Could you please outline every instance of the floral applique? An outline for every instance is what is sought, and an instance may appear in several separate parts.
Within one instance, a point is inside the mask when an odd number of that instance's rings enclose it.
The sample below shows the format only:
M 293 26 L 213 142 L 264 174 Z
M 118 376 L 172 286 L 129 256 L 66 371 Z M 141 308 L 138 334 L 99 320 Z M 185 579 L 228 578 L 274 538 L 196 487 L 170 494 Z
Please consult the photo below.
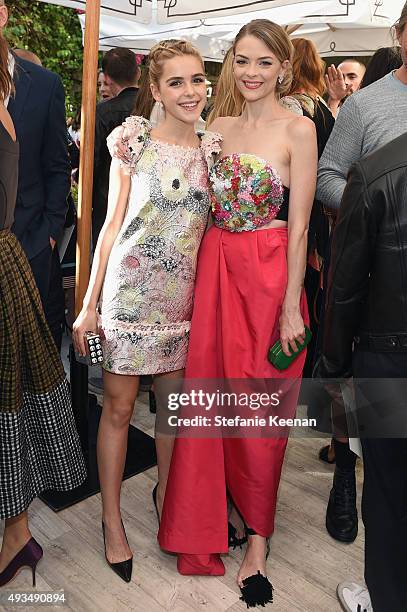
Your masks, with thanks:
M 136 166 L 145 145 L 149 138 L 152 127 L 149 121 L 143 117 L 131 115 L 121 125 L 114 129 L 107 139 L 107 145 L 112 158 L 116 158 L 120 160 L 121 167 L 129 174 L 134 174 Z
M 237 232 L 249 230 L 253 231 L 273 220 L 276 216 L 283 202 L 283 185 L 281 179 L 272 166 L 257 156 L 249 154 L 233 154 L 222 157 L 213 167 L 210 173 L 210 180 L 212 185 L 211 200 L 215 226 Z
M 187 196 L 189 189 L 188 181 L 183 172 L 177 167 L 165 169 L 161 176 L 161 191 L 164 197 L 173 202 L 178 202 Z

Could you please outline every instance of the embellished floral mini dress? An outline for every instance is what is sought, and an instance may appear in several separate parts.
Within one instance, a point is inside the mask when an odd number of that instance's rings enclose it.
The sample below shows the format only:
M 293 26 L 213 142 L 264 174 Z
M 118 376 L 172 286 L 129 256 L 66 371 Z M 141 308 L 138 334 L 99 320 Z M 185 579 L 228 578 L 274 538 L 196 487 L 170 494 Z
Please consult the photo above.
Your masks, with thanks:
M 110 151 L 119 138 L 128 147 L 127 161 L 121 161 L 121 165 L 131 177 L 131 186 L 127 209 L 121 229 L 112 248 L 106 272 L 101 301 L 101 323 L 104 353 L 103 368 L 112 373 L 128 375 L 154 374 L 182 369 L 185 365 L 193 303 L 193 294 L 198 250 L 206 227 L 210 203 L 208 189 L 208 166 L 214 154 L 219 151 L 220 136 L 207 132 L 202 136 L 200 148 L 188 148 L 151 139 L 151 124 L 141 117 L 131 116 L 107 139 Z

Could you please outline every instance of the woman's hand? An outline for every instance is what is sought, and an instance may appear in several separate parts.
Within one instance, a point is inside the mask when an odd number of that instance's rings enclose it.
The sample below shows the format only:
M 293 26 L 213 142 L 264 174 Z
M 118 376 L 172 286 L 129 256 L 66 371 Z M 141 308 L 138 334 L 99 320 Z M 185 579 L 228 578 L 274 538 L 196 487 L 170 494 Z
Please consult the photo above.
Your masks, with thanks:
M 96 309 L 82 309 L 73 325 L 73 331 L 72 336 L 75 349 L 80 356 L 85 357 L 87 353 L 86 348 L 86 344 L 84 338 L 84 334 L 89 331 L 94 333 L 98 333 L 97 316 Z
M 126 130 L 123 126 L 118 126 L 120 127 L 115 128 L 111 134 L 107 137 L 108 146 L 111 156 L 119 159 L 124 162 L 130 161 L 131 157 L 131 152 L 129 148 L 127 135 Z
M 287 308 L 283 307 L 282 313 L 279 320 L 280 334 L 280 338 L 283 351 L 285 355 L 289 356 L 293 353 L 299 352 L 296 342 L 297 340 L 301 345 L 305 340 L 305 328 L 303 319 L 299 307 L 293 308 Z

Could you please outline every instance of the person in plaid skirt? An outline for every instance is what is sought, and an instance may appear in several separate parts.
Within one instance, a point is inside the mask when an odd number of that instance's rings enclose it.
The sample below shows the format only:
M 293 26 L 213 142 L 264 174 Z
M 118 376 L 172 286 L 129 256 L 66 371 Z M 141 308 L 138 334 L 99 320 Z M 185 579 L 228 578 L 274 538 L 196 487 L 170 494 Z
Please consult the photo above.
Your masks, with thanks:
M 10 230 L 13 222 L 17 188 L 19 148 L 12 119 L 6 108 L 5 102 L 15 89 L 7 67 L 9 55 L 6 41 L 0 36 L 0 520 L 6 520 L 0 555 L 0 588 L 9 582 L 22 566 L 31 567 L 34 586 L 36 565 L 44 553 L 31 534 L 28 523 L 27 509 L 34 497 L 44 490 L 69 490 L 80 485 L 87 476 L 73 416 L 68 385 L 60 358 L 45 319 L 38 290 L 28 261 L 18 240 Z M 5 7 L 0 4 L 0 24 Z

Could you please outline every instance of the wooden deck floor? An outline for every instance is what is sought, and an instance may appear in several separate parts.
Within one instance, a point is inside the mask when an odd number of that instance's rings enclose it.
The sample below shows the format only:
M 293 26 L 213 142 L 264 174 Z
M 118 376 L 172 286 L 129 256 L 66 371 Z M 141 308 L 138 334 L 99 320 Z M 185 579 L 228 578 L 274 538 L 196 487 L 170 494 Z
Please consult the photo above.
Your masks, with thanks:
M 156 468 L 125 481 L 122 492 L 122 514 L 134 559 L 133 580 L 127 585 L 116 577 L 104 561 L 100 525 L 101 507 L 99 494 L 56 515 L 37 499 L 30 508 L 30 520 L 33 534 L 43 546 L 45 555 L 37 570 L 37 591 L 64 590 L 68 604 L 63 608 L 46 607 L 49 610 L 73 610 L 77 612 L 174 611 L 243 612 L 246 608 L 240 601 L 235 579 L 243 551 L 234 551 L 225 560 L 226 574 L 223 578 L 205 577 L 184 577 L 177 574 L 175 557 L 162 552 L 156 543 L 157 521 L 150 494 L 156 478 Z M 360 521 L 358 538 L 353 545 L 342 545 L 329 537 L 324 526 L 326 504 L 331 486 L 333 468 L 320 462 L 316 457 L 323 440 L 311 438 L 290 438 L 281 483 L 275 529 L 268 563 L 269 575 L 275 588 L 275 600 L 269 612 L 335 612 L 340 610 L 335 593 L 337 583 L 346 579 L 363 580 L 363 527 Z M 133 418 L 134 425 L 151 434 L 154 421 L 148 410 L 145 393 Z M 30 570 L 23 570 L 8 588 L 13 591 L 32 590 Z M 359 502 L 361 489 L 361 473 L 358 476 Z M 0 611 L 9 611 L 13 607 L 2 605 Z M 24 607 L 24 610 L 38 610 L 38 607 Z

